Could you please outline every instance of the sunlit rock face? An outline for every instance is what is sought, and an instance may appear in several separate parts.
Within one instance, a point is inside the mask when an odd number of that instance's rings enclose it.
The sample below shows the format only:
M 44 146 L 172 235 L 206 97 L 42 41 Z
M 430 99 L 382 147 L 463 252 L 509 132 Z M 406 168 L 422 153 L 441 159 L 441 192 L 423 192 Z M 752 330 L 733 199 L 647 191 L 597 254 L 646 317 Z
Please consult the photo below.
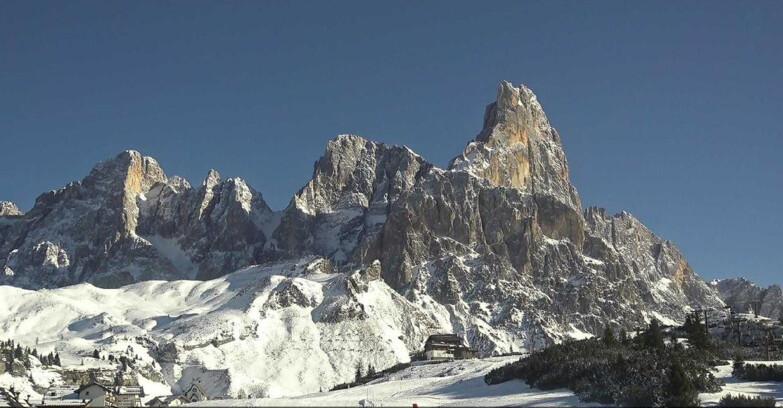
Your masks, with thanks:
M 776 320 L 783 319 L 783 291 L 779 285 L 775 284 L 764 288 L 744 278 L 730 278 L 710 282 L 712 286 L 719 294 L 721 298 L 725 301 L 726 305 L 731 307 L 732 311 L 739 313 L 751 312 Z
M 248 266 L 315 256 L 328 260 L 331 273 L 351 274 L 352 289 L 343 296 L 356 295 L 368 280 L 384 283 L 433 330 L 457 333 L 484 355 L 533 348 L 554 341 L 598 333 L 605 323 L 630 328 L 655 318 L 667 322 L 681 321 L 690 306 L 723 307 L 717 293 L 696 275 L 675 245 L 658 237 L 627 212 L 611 215 L 596 206 L 583 211 L 577 191 L 572 185 L 560 135 L 550 124 L 536 96 L 529 88 L 502 82 L 495 101 L 488 105 L 480 134 L 443 170 L 406 148 L 370 141 L 358 136 L 342 135 L 329 142 L 322 157 L 315 164 L 312 178 L 282 211 L 271 211 L 261 195 L 240 178 L 224 178 L 212 169 L 198 187 L 179 177 L 168 177 L 156 161 L 131 150 L 98 165 L 83 180 L 40 196 L 30 213 L 0 217 L 0 282 L 28 288 L 57 287 L 86 281 L 105 288 L 151 279 L 213 279 Z M 311 307 L 318 302 L 303 295 L 303 288 L 291 283 L 274 294 L 283 307 Z M 421 337 L 424 329 L 411 327 L 403 335 Z M 328 316 L 357 312 L 335 308 Z

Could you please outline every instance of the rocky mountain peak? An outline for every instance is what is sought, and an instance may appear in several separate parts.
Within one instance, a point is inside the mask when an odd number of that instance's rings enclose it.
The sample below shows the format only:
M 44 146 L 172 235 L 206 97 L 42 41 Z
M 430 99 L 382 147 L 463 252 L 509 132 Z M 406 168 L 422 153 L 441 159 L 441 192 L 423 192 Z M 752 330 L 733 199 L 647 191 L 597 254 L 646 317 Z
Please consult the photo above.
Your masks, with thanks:
M 20 216 L 24 213 L 20 211 L 15 203 L 6 201 L 0 201 L 0 216 Z
M 138 151 L 127 150 L 110 159 L 101 162 L 95 166 L 83 181 L 86 186 L 113 189 L 120 186 L 131 195 L 138 194 L 147 191 L 157 182 L 165 182 L 167 178 L 162 168 L 154 158 L 142 156 Z
M 220 175 L 215 169 L 210 169 L 205 179 L 201 185 L 205 186 L 209 191 L 217 185 L 221 183 L 222 180 Z
M 486 108 L 483 128 L 474 140 L 468 144 L 462 154 L 453 159 L 449 165 L 449 169 L 468 172 L 478 177 L 488 180 L 492 185 L 515 188 L 528 193 L 551 196 L 581 214 L 581 202 L 575 189 L 571 184 L 566 156 L 562 148 L 559 134 L 550 124 L 536 95 L 528 88 L 523 85 L 517 87 L 505 81 L 500 84 L 496 101 Z

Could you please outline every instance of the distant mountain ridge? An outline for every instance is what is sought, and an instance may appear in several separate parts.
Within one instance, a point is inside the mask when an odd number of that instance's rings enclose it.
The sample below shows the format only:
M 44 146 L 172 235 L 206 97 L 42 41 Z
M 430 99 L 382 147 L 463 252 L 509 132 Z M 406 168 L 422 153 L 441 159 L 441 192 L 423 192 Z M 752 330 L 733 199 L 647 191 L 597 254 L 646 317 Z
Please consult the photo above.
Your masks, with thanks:
M 730 279 L 714 280 L 710 283 L 720 295 L 726 304 L 731 307 L 734 312 L 739 312 L 744 313 L 750 311 L 756 312 L 760 315 L 774 319 L 783 319 L 783 291 L 779 285 L 774 284 L 764 288 L 744 278 L 728 278 Z
M 682 321 L 689 307 L 723 307 L 723 301 L 692 269 L 674 244 L 658 237 L 628 212 L 611 216 L 596 206 L 583 210 L 578 193 L 572 184 L 560 134 L 551 125 L 536 96 L 529 88 L 502 82 L 496 100 L 487 107 L 481 132 L 445 169 L 438 168 L 407 148 L 369 141 L 358 136 L 342 135 L 329 142 L 309 181 L 282 211 L 271 211 L 261 195 L 239 178 L 223 179 L 214 169 L 197 188 L 178 176 L 168 177 L 156 160 L 131 150 L 99 164 L 82 180 L 39 196 L 29 213 L 0 217 L 0 282 L 29 289 L 60 287 L 85 282 L 109 289 L 147 280 L 214 279 L 248 266 L 315 256 L 327 259 L 333 272 L 348 273 L 375 265 L 383 282 L 433 320 L 439 331 L 456 332 L 484 355 L 538 347 L 549 342 L 598 333 L 605 323 L 630 328 L 655 318 L 667 322 Z

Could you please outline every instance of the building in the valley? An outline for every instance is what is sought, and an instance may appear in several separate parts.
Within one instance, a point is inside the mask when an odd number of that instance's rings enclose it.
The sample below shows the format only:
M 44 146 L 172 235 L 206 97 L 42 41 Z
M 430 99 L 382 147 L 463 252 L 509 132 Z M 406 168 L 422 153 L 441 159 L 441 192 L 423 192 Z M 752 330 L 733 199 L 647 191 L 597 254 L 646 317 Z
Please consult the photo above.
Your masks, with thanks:
M 464 345 L 460 337 L 455 334 L 440 334 L 430 336 L 425 343 L 424 351 L 427 360 L 449 360 L 475 358 L 477 352 Z
M 145 396 L 143 387 L 139 386 L 118 386 L 114 388 L 114 396 L 115 406 L 119 408 L 142 407 L 142 400 Z
M 72 385 L 55 385 L 50 387 L 44 392 L 43 397 L 44 401 L 71 400 L 79 399 L 78 393 L 75 391 L 80 387 Z
M 181 396 L 177 395 L 171 395 L 167 396 L 158 396 L 153 398 L 144 405 L 152 407 L 167 407 L 180 406 L 184 404 L 189 402 Z
M 87 401 L 87 407 L 111 407 L 115 406 L 115 399 L 114 390 L 110 387 L 105 386 L 96 382 L 91 382 L 80 387 L 75 391 L 79 400 Z
M 196 402 L 209 400 L 206 394 L 197 383 L 192 383 L 181 396 L 188 402 Z

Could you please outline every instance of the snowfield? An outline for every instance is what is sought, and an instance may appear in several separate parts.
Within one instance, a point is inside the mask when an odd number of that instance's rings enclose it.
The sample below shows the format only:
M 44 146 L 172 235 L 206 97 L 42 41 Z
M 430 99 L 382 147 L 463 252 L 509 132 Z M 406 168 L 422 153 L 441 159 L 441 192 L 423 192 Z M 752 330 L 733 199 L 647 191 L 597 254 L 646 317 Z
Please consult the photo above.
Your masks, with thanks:
M 744 382 L 732 377 L 732 364 L 717 366 L 717 372 L 714 373 L 716 377 L 723 380 L 726 384 L 720 392 L 716 393 L 703 393 L 699 395 L 702 405 L 707 406 L 716 406 L 722 397 L 728 394 L 736 395 L 741 394 L 749 396 L 755 396 L 774 397 L 778 406 L 783 405 L 783 383 L 769 381 L 765 382 L 759 381 L 754 381 Z M 745 364 L 776 364 L 783 365 L 783 361 L 746 361 Z
M 135 361 L 132 375 L 149 389 L 162 394 L 179 391 L 196 382 L 212 398 L 255 396 L 279 397 L 313 393 L 352 380 L 358 366 L 365 370 L 371 365 L 377 372 L 409 359 L 409 352 L 419 350 L 429 334 L 441 330 L 436 323 L 382 281 L 377 265 L 349 273 L 331 274 L 328 262 L 318 258 L 308 258 L 249 268 L 209 281 L 149 281 L 114 289 L 100 289 L 86 283 L 52 290 L 34 291 L 0 285 L 0 336 L 47 354 L 55 350 L 60 353 L 63 364 L 69 371 L 116 370 L 120 364 L 92 358 L 93 350 L 98 349 L 103 358 L 124 356 Z M 16 385 L 35 397 L 49 386 L 63 384 L 65 374 L 49 368 L 34 368 L 28 386 Z
M 484 383 L 484 375 L 490 370 L 517 360 L 518 356 L 468 360 L 413 366 L 365 385 L 345 390 L 318 393 L 292 398 L 277 398 L 209 401 L 192 404 L 187 406 L 318 406 L 360 406 L 361 401 L 365 401 L 367 406 L 412 406 L 415 402 L 419 407 L 441 406 L 599 406 L 581 402 L 574 394 L 567 390 L 543 391 L 531 388 L 520 381 L 513 381 L 491 386 Z

